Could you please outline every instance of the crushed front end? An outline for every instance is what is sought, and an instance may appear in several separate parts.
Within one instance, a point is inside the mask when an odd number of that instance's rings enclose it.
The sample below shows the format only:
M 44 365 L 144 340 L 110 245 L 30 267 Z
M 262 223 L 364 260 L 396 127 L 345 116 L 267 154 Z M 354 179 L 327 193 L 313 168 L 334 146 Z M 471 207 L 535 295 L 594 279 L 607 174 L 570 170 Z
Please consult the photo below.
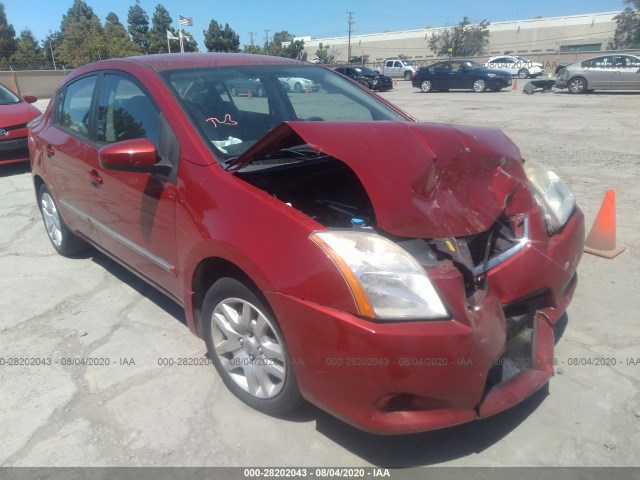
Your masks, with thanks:
M 553 374 L 554 326 L 571 300 L 577 281 L 576 272 L 584 243 L 584 219 L 567 187 L 551 172 L 535 162 L 523 162 L 516 147 L 500 131 L 396 122 L 375 122 L 379 125 L 291 122 L 276 129 L 273 137 L 255 146 L 237 165 L 260 161 L 269 149 L 288 150 L 303 145 L 296 156 L 316 152 L 307 166 L 297 158 L 295 169 L 240 171 L 238 176 L 304 213 L 324 227 L 310 236 L 341 272 L 351 290 L 355 305 L 352 312 L 313 300 L 313 295 L 298 291 L 265 293 L 287 337 L 302 394 L 309 400 L 359 428 L 377 433 L 396 434 L 441 428 L 496 414 L 524 400 L 546 383 Z M 416 277 L 420 274 L 384 270 L 391 256 L 403 255 L 428 277 L 426 288 Z M 363 271 L 364 260 L 353 260 L 349 255 L 376 256 L 381 248 L 381 266 L 373 273 Z M 411 302 L 423 293 L 430 310 L 421 310 Z M 325 287 L 320 278 L 309 280 L 306 292 Z M 401 249 L 401 254 L 375 244 L 389 242 Z M 415 282 L 414 290 L 401 288 L 401 282 Z M 334 141 L 347 135 L 350 142 Z

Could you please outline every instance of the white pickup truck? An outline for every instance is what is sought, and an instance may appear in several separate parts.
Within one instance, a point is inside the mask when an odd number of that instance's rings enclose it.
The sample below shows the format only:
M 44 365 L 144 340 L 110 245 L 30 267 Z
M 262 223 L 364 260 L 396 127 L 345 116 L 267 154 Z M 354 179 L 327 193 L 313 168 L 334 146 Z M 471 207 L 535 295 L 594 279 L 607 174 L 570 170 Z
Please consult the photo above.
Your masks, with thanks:
M 390 58 L 385 60 L 383 66 L 374 69 L 377 73 L 391 77 L 401 77 L 407 80 L 411 80 L 416 70 L 411 61 L 398 58 Z

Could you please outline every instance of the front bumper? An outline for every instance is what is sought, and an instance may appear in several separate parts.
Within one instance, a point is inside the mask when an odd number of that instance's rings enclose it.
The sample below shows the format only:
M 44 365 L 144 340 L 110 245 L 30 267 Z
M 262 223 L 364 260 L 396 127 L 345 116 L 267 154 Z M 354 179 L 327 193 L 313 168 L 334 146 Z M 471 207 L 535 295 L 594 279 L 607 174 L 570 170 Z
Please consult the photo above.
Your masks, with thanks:
M 0 140 L 0 164 L 4 164 L 27 161 L 29 160 L 29 156 L 28 143 L 26 135 L 26 128 L 25 130 L 25 137 L 16 137 L 15 131 L 10 140 Z
M 373 322 L 292 296 L 271 292 L 266 294 L 286 337 L 301 391 L 306 399 L 358 428 L 375 433 L 398 434 L 443 428 L 496 414 L 522 401 L 543 386 L 553 374 L 554 325 L 569 304 L 576 286 L 575 272 L 584 240 L 584 224 L 581 212 L 577 210 L 562 231 L 550 238 L 546 233 L 541 215 L 531 214 L 531 242 L 528 248 L 487 273 L 489 287 L 486 296 L 473 307 L 467 306 L 461 274 L 456 268 L 446 265 L 429 273 L 452 312 L 452 319 L 444 321 Z M 517 334 L 508 334 L 510 315 L 520 316 L 523 309 L 528 311 L 528 317 Z
M 559 78 L 556 80 L 555 87 L 558 88 L 563 89 L 568 87 L 568 80 Z

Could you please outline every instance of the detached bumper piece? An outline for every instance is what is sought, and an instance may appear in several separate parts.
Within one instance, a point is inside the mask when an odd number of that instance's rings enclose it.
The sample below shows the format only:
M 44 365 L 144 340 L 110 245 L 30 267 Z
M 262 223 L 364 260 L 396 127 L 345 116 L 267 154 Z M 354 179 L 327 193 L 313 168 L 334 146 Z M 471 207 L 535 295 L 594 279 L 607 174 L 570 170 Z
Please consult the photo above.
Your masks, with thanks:
M 535 93 L 536 91 L 545 93 L 553 90 L 551 89 L 555 86 L 556 82 L 555 80 L 534 80 L 527 83 L 524 87 L 522 93 L 531 95 Z
M 495 366 L 491 369 L 488 376 L 486 396 L 478 408 L 478 418 L 484 418 L 498 413 L 507 409 L 526 398 L 545 385 L 553 374 L 554 338 L 553 328 L 543 314 L 538 312 L 535 316 L 532 326 L 524 328 L 521 332 L 508 340 L 505 352 L 496 362 Z

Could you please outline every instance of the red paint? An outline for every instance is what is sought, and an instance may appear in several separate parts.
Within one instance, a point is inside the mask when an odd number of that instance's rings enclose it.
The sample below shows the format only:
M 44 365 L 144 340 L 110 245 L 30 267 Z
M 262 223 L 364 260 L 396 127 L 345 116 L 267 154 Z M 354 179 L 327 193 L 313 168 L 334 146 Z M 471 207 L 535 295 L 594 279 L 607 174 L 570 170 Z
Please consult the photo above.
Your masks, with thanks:
M 417 123 L 405 114 L 407 122 L 334 123 L 293 121 L 280 124 L 246 151 L 228 171 L 222 168 L 156 72 L 177 67 L 190 68 L 277 62 L 300 64 L 292 60 L 242 55 L 193 54 L 145 56 L 127 60 L 109 60 L 81 68 L 67 77 L 67 83 L 86 73 L 103 69 L 123 70 L 140 80 L 162 111 L 179 145 L 179 167 L 173 180 L 154 173 L 117 171 L 102 167 L 98 145 L 79 140 L 50 124 L 51 107 L 33 128 L 32 167 L 34 178 L 48 183 L 68 226 L 183 305 L 190 330 L 199 335 L 198 308 L 208 286 L 193 282 L 206 259 L 222 260 L 242 271 L 264 295 L 281 326 L 293 359 L 303 397 L 359 428 L 380 433 L 403 433 L 444 427 L 491 415 L 518 403 L 544 385 L 552 373 L 547 363 L 553 356 L 553 325 L 566 309 L 575 288 L 574 278 L 584 238 L 583 216 L 578 208 L 561 231 L 549 238 L 540 208 L 536 205 L 523 172 L 519 151 L 505 135 L 496 130 Z M 357 317 L 352 295 L 336 265 L 308 237 L 324 225 L 238 177 L 232 171 L 271 151 L 298 144 L 300 140 L 346 163 L 361 180 L 373 204 L 378 227 L 394 235 L 409 238 L 440 238 L 466 236 L 488 230 L 501 215 L 514 221 L 528 215 L 531 242 L 522 252 L 486 273 L 489 285 L 473 306 L 468 305 L 462 272 L 450 261 L 442 261 L 427 271 L 453 318 L 443 321 L 375 322 Z M 537 342 L 533 354 L 544 363 L 484 392 L 489 371 L 506 347 L 507 325 L 502 306 L 537 291 L 544 291 L 548 303 L 534 316 Z M 142 164 L 151 164 L 145 142 L 117 143 L 101 152 L 103 157 L 117 163 L 128 162 L 126 153 L 130 147 Z M 388 411 L 387 404 L 397 398 L 408 402 L 405 410 Z M 433 358 L 440 365 L 411 365 L 411 358 Z M 346 366 L 347 359 L 371 359 L 366 367 Z M 91 222 L 66 206 L 63 200 L 87 214 Z M 132 249 L 123 239 L 145 251 Z

